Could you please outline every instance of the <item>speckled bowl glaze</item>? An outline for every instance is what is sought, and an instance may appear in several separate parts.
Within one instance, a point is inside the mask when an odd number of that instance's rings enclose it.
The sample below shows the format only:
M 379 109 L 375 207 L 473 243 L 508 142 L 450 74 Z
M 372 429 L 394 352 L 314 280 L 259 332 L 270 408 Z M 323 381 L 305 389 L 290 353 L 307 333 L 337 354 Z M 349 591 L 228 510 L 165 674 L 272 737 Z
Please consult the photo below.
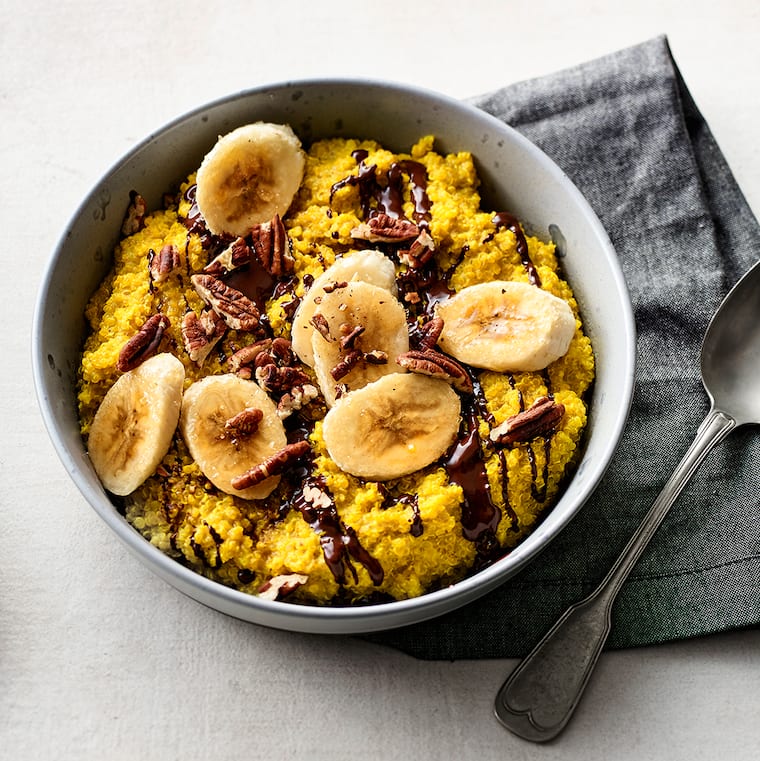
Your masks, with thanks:
M 83 496 L 126 546 L 159 576 L 190 597 L 221 612 L 253 623 L 288 630 L 321 633 L 363 633 L 411 624 L 448 612 L 489 592 L 529 563 L 571 520 L 598 484 L 620 439 L 634 390 L 635 330 L 629 298 L 613 247 L 595 214 L 574 185 L 548 157 L 516 131 L 478 109 L 448 97 L 409 86 L 384 82 L 341 80 L 315 80 L 283 83 L 245 91 L 195 109 L 149 136 L 107 172 L 79 207 L 52 255 L 40 289 L 33 327 L 34 377 L 42 415 L 58 455 Z M 193 171 L 219 135 L 257 119 L 291 124 L 304 142 L 330 136 L 374 138 L 396 152 L 408 150 L 422 134 L 435 134 L 439 151 L 472 151 L 481 177 L 484 208 L 509 210 L 523 220 L 530 233 L 558 242 L 566 275 L 573 288 L 597 358 L 597 369 L 583 456 L 561 499 L 524 543 L 496 563 L 459 583 L 414 599 L 353 608 L 325 608 L 258 599 L 206 579 L 163 554 L 138 534 L 117 511 L 94 473 L 80 437 L 76 401 L 76 374 L 85 331 L 84 310 L 88 299 L 108 269 L 130 190 L 138 188 L 152 209 L 160 206 L 162 194 Z

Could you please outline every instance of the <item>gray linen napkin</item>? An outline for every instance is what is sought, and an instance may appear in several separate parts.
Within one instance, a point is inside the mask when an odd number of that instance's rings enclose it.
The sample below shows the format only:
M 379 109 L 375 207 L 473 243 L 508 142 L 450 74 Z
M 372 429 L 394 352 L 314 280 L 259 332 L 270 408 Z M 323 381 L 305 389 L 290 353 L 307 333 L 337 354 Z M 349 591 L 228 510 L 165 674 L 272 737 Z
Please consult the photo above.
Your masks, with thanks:
M 706 323 L 728 289 L 760 256 L 760 230 L 706 124 L 692 100 L 663 36 L 639 45 L 550 76 L 509 86 L 471 101 L 518 129 L 550 155 L 578 186 L 598 214 L 616 247 L 633 301 L 639 334 L 637 382 L 632 412 L 620 446 L 601 485 L 577 517 L 530 566 L 487 597 L 434 621 L 368 637 L 425 659 L 450 659 L 523 656 L 569 605 L 589 593 L 603 577 L 687 449 L 709 406 L 699 377 L 699 350 Z M 732 435 L 711 454 L 680 497 L 621 592 L 613 612 L 613 629 L 607 645 L 619 649 L 760 624 L 760 434 L 749 426 Z

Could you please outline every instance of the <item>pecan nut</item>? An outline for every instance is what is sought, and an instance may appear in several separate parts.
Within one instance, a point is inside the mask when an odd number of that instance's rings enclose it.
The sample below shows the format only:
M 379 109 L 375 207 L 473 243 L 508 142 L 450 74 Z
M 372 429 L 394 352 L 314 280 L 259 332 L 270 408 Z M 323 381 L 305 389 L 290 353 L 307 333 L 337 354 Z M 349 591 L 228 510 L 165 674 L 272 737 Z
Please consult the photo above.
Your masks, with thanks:
M 275 277 L 291 274 L 294 270 L 294 259 L 291 252 L 291 243 L 279 214 L 276 214 L 271 221 L 257 225 L 251 229 L 252 248 L 262 266 L 267 272 Z
M 224 425 L 225 432 L 234 440 L 238 440 L 252 436 L 257 431 L 264 416 L 263 410 L 256 408 L 245 408 L 240 412 L 228 419 Z
M 251 259 L 251 249 L 242 237 L 238 237 L 224 250 L 213 259 L 203 270 L 204 273 L 212 275 L 216 277 L 221 277 L 250 263 Z
M 315 329 L 327 340 L 331 340 L 330 327 L 328 321 L 321 313 L 317 312 L 311 319 L 310 322 Z
M 236 373 L 244 371 L 249 378 L 252 373 L 251 369 L 258 356 L 266 352 L 271 348 L 272 343 L 272 339 L 266 338 L 241 348 L 229 357 L 228 363 L 232 371 Z
M 364 352 L 362 355 L 362 359 L 368 364 L 377 365 L 383 365 L 388 363 L 388 355 L 386 351 L 375 349 L 368 352 Z
M 275 576 L 266 582 L 259 588 L 257 596 L 262 599 L 273 600 L 281 599 L 305 584 L 308 580 L 308 575 L 293 573 Z
M 185 348 L 192 361 L 201 366 L 217 343 L 226 331 L 226 324 L 218 314 L 212 310 L 206 308 L 199 317 L 194 311 L 187 312 L 183 319 L 181 331 Z
M 417 342 L 419 350 L 434 350 L 444 327 L 444 322 L 441 317 L 435 316 L 420 326 L 417 332 Z
M 291 341 L 282 337 L 276 337 L 272 342 L 270 352 L 273 358 L 281 365 L 292 365 L 295 361 L 295 355 L 293 350 Z
M 217 277 L 207 274 L 196 274 L 191 277 L 191 282 L 196 291 L 206 304 L 214 310 L 225 322 L 231 328 L 237 330 L 254 331 L 259 325 L 260 312 L 254 303 L 241 292 L 229 286 Z
M 275 396 L 283 394 L 297 386 L 301 386 L 309 382 L 309 377 L 298 368 L 289 366 L 279 366 L 273 361 L 259 365 L 254 371 L 255 379 L 268 394 Z
M 149 271 L 151 279 L 154 283 L 161 283 L 166 279 L 181 266 L 181 260 L 179 252 L 176 246 L 172 244 L 165 244 L 157 254 L 152 248 L 149 252 Z
M 289 444 L 259 464 L 231 480 L 232 487 L 237 490 L 244 490 L 260 483 L 272 476 L 280 474 L 304 457 L 310 450 L 310 445 L 305 439 L 297 442 Z
M 410 248 L 399 252 L 399 261 L 413 269 L 418 269 L 424 266 L 433 256 L 435 252 L 435 245 L 433 239 L 426 229 L 422 229 L 413 242 Z
M 279 418 L 283 420 L 289 417 L 290 415 L 299 410 L 318 397 L 319 393 L 318 389 L 310 383 L 303 383 L 305 384 L 295 386 L 284 393 L 280 398 L 277 404 L 277 414 Z
M 384 213 L 380 213 L 371 217 L 365 222 L 352 229 L 350 234 L 352 238 L 375 242 L 399 243 L 415 239 L 420 235 L 420 228 L 409 220 L 392 217 Z
M 124 372 L 134 369 L 147 359 L 155 354 L 165 331 L 170 325 L 169 318 L 162 314 L 157 314 L 149 317 L 139 330 L 124 346 L 120 352 L 117 363 L 118 370 Z
M 340 331 L 342 336 L 340 340 L 340 346 L 342 350 L 351 350 L 356 348 L 356 343 L 359 338 L 365 331 L 365 327 L 360 325 L 352 326 L 347 323 L 345 323 L 340 326 Z
M 344 378 L 355 367 L 359 364 L 363 356 L 362 352 L 357 349 L 352 349 L 345 353 L 337 364 L 330 371 L 332 378 L 337 382 Z
M 125 238 L 140 231 L 145 227 L 145 219 L 147 212 L 147 204 L 144 198 L 133 189 L 130 193 L 130 201 L 123 220 L 121 228 L 121 233 Z
M 399 365 L 412 372 L 426 375 L 446 381 L 461 393 L 471 393 L 473 389 L 473 382 L 467 370 L 457 361 L 440 352 L 430 349 L 411 350 L 398 356 L 396 360 Z
M 546 396 L 541 396 L 528 409 L 510 417 L 490 432 L 489 437 L 494 444 L 501 445 L 508 445 L 520 442 L 528 442 L 538 437 L 551 435 L 556 429 L 565 411 L 564 405 L 553 400 Z

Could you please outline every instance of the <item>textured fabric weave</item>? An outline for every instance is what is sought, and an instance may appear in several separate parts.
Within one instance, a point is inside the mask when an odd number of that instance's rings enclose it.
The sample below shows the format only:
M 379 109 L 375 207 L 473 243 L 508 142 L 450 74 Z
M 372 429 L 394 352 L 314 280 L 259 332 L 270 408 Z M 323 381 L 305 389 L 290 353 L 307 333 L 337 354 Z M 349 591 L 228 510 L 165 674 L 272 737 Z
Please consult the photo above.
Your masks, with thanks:
M 760 257 L 759 228 L 705 122 L 689 94 L 664 37 L 658 38 L 554 75 L 520 83 L 472 100 L 475 105 L 507 122 L 537 144 L 567 173 L 595 209 L 616 248 L 633 302 L 638 332 L 636 389 L 632 411 L 620 446 L 598 490 L 560 536 L 526 569 L 486 597 L 440 619 L 369 637 L 424 659 L 450 659 L 523 656 L 569 605 L 583 597 L 602 579 L 689 446 L 710 405 L 699 377 L 699 351 L 708 320 L 731 285 Z M 620 649 L 760 624 L 760 436 L 756 426 L 736 431 L 709 456 L 673 508 L 617 598 L 608 646 Z

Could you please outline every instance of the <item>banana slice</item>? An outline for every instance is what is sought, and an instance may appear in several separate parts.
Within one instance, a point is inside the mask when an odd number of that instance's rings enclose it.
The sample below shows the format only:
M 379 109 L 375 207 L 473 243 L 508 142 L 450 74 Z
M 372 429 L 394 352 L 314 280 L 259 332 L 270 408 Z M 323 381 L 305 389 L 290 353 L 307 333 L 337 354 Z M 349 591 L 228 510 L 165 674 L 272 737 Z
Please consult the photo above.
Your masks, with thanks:
M 565 301 L 535 286 L 519 282 L 494 281 L 467 287 L 437 306 L 435 313 L 445 321 L 437 345 L 455 358 L 472 366 L 502 372 L 541 370 L 566 353 L 575 331 L 576 323 L 572 310 Z
M 224 234 L 245 237 L 253 226 L 269 221 L 277 214 L 283 216 L 290 205 L 302 181 L 305 164 L 305 156 L 298 138 L 289 125 L 258 122 L 240 127 L 221 137 L 204 159 L 197 173 L 197 186 L 196 199 L 199 210 L 211 232 L 218 235 Z
M 181 361 L 169 353 L 161 353 L 147 360 L 134 369 L 124 373 L 107 392 L 95 415 L 88 437 L 88 452 L 96 472 L 105 488 L 116 495 L 125 496 L 131 493 L 153 474 L 168 450 L 179 418 L 185 372 Z
M 206 477 L 221 491 L 247 499 L 264 499 L 275 489 L 280 480 L 280 476 L 273 476 L 247 489 L 237 490 L 232 487 L 232 480 L 259 464 L 283 448 L 287 444 L 285 431 L 273 401 L 255 382 L 232 374 L 205 377 L 194 383 L 184 392 L 180 422 L 180 429 L 191 455 Z M 252 432 L 230 430 L 226 424 L 245 410 L 260 410 L 262 414 Z
M 334 283 L 350 282 L 355 280 L 367 282 L 390 291 L 394 296 L 398 294 L 395 279 L 395 267 L 392 261 L 381 252 L 374 250 L 363 250 L 339 258 L 318 277 L 314 281 L 302 299 L 294 316 L 292 330 L 292 347 L 303 363 L 313 367 L 314 357 L 311 346 L 311 340 L 314 329 L 311 320 L 319 302 L 325 294 L 325 287 L 330 288 Z
M 348 390 L 355 390 L 387 374 L 406 372 L 395 360 L 409 349 L 409 338 L 405 311 L 402 305 L 387 289 L 360 281 L 351 281 L 322 296 L 312 319 L 316 327 L 312 335 L 312 347 L 315 375 L 328 406 L 334 403 L 338 384 Z
M 428 465 L 440 457 L 455 440 L 459 428 L 461 407 L 459 397 L 445 381 L 415 374 L 392 374 L 384 377 L 338 399 L 323 420 L 323 437 L 330 456 L 342 470 L 359 477 L 383 481 L 407 475 Z

